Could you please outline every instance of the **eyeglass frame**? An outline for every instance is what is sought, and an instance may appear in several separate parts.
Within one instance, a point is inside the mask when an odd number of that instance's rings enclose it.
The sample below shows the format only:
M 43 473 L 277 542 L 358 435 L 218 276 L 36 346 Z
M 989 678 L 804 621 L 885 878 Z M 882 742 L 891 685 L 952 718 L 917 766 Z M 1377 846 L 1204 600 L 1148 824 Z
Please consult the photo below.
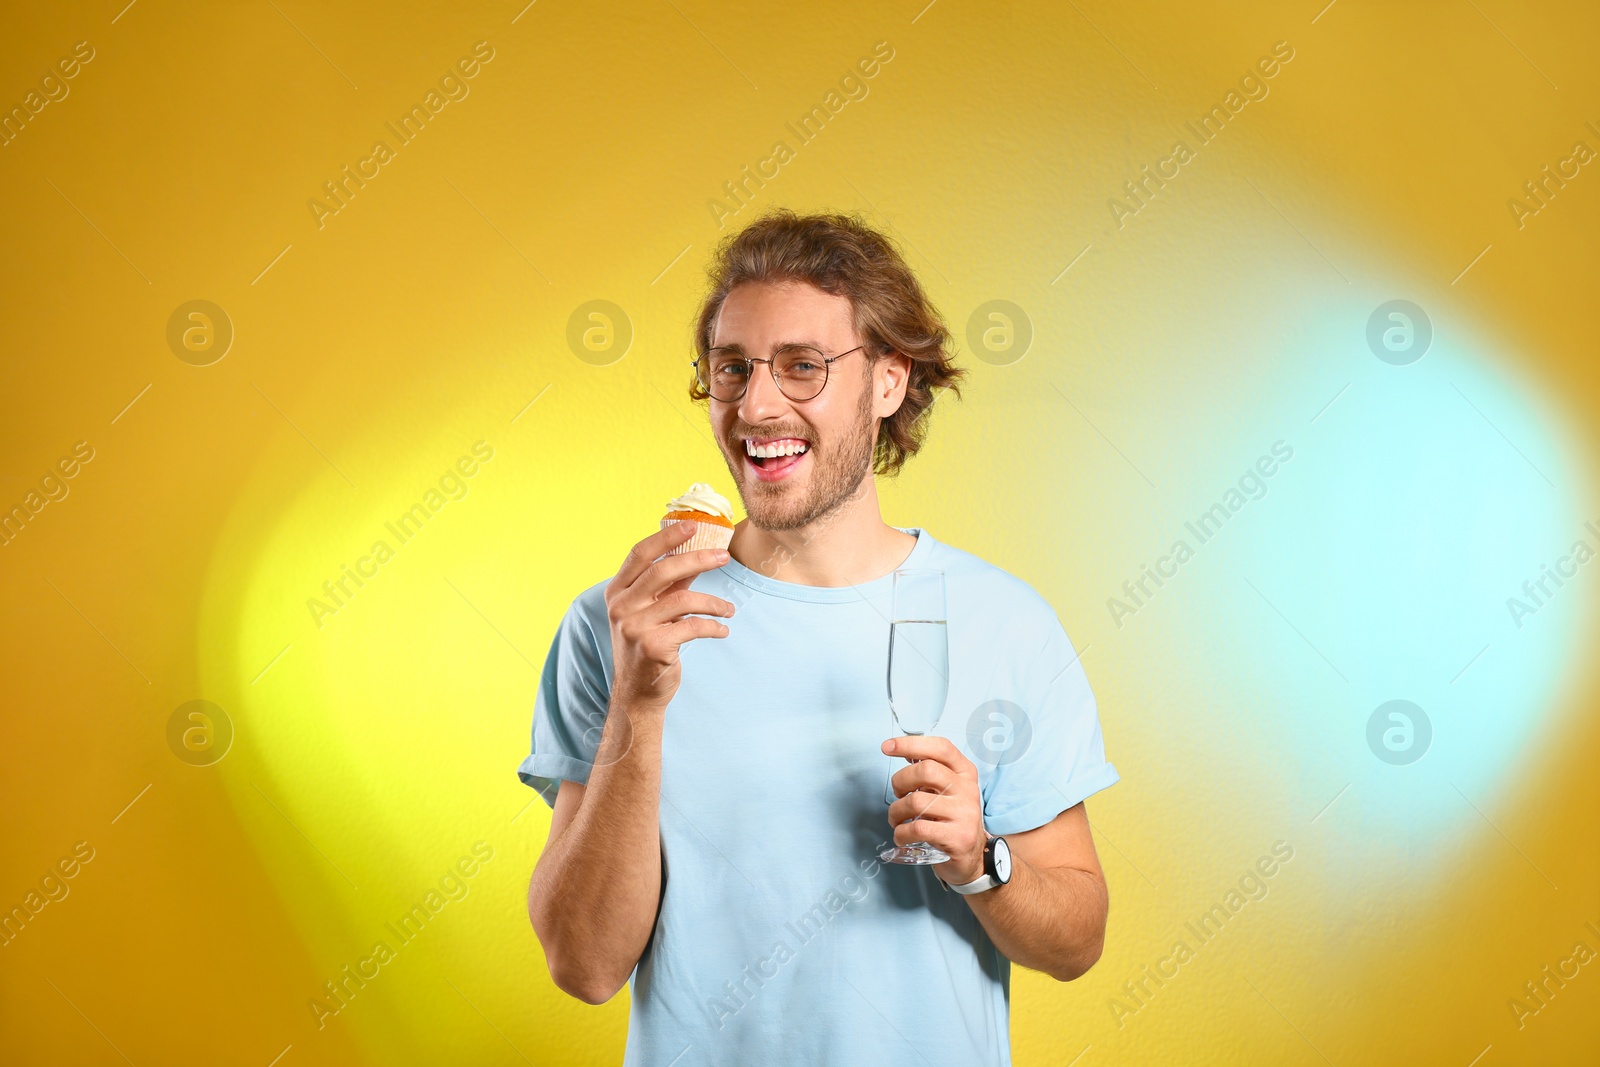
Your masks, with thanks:
M 750 364 L 767 363 L 773 382 L 782 396 L 794 403 L 806 403 L 820 396 L 831 376 L 831 363 L 868 347 L 867 342 L 855 348 L 832 357 L 820 356 L 824 367 L 824 377 L 822 385 L 815 394 L 803 400 L 796 400 L 784 391 L 776 368 L 774 358 L 758 358 L 739 356 L 743 361 Z M 748 379 L 744 388 L 738 396 L 730 400 L 722 400 L 711 395 L 709 384 L 700 380 L 698 366 L 700 359 L 725 346 L 714 346 L 702 356 L 697 356 L 690 364 L 696 369 L 696 380 L 711 398 L 723 403 L 734 403 L 743 399 L 748 389 Z M 821 350 L 811 345 L 801 344 L 787 347 L 798 347 L 809 348 L 821 354 Z

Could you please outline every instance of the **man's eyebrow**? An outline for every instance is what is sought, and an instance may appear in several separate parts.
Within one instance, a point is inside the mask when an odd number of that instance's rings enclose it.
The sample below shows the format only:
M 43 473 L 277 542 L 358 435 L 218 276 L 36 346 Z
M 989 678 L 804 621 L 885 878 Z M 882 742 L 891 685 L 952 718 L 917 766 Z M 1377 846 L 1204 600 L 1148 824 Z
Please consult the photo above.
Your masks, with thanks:
M 800 339 L 783 341 L 774 345 L 774 351 L 791 346 L 804 346 L 814 348 L 820 351 L 825 351 L 825 347 L 818 341 L 811 339 Z M 746 355 L 746 350 L 742 344 L 735 342 L 726 344 L 712 346 L 712 350 L 723 350 L 735 352 L 742 356 Z

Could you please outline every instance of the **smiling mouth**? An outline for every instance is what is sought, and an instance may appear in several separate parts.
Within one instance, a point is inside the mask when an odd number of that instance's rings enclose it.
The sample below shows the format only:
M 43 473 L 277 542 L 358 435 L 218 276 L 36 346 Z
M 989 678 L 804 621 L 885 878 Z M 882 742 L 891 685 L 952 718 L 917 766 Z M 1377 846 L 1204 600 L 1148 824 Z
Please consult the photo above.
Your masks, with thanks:
M 810 452 L 810 444 L 802 439 L 794 438 L 769 439 L 761 440 L 747 438 L 743 440 L 746 462 L 754 469 L 761 480 L 772 481 L 784 477 L 799 465 Z

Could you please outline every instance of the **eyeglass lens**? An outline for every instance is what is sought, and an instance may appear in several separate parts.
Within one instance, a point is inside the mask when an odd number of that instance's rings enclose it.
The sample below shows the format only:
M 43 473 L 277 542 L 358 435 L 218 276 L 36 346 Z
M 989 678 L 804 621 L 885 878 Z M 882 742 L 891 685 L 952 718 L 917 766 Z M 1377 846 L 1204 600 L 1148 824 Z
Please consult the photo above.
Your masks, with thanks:
M 770 366 L 780 390 L 790 399 L 799 400 L 811 399 L 820 392 L 827 378 L 828 366 L 822 353 L 812 348 L 797 345 L 788 346 L 776 353 Z M 754 366 L 748 359 L 728 350 L 714 350 L 697 360 L 697 370 L 702 384 L 714 398 L 724 401 L 735 400 L 743 395 Z

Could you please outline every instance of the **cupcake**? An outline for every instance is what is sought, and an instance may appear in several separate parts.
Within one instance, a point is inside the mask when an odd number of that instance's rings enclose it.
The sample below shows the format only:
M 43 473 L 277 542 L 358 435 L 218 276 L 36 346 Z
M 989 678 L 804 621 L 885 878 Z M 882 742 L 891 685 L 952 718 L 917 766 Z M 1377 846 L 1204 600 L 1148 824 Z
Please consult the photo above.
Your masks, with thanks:
M 731 508 L 728 500 L 713 490 L 709 484 L 697 482 L 684 494 L 666 503 L 667 513 L 661 520 L 662 530 L 682 520 L 697 523 L 697 530 L 688 540 L 669 551 L 670 555 L 705 549 L 727 548 L 734 532 Z

